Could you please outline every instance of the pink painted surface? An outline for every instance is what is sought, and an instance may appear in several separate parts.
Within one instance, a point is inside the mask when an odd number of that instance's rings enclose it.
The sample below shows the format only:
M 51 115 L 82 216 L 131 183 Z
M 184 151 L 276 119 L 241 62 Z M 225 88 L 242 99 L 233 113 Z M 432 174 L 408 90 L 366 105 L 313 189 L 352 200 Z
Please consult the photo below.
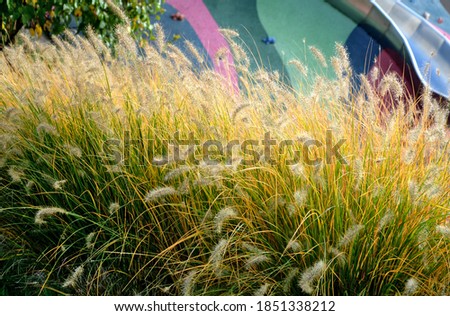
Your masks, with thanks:
M 450 40 L 450 34 L 447 33 L 443 30 L 437 26 L 432 24 L 439 32 L 443 34 L 446 38 Z
M 187 20 L 196 33 L 214 64 L 215 70 L 230 82 L 235 90 L 238 88 L 238 79 L 236 71 L 234 67 L 234 62 L 228 44 L 219 31 L 219 27 L 202 0 L 167 0 L 166 2 L 184 15 Z M 228 51 L 226 63 L 222 62 L 224 61 L 217 62 L 215 56 L 218 50 L 223 47 L 226 47 Z

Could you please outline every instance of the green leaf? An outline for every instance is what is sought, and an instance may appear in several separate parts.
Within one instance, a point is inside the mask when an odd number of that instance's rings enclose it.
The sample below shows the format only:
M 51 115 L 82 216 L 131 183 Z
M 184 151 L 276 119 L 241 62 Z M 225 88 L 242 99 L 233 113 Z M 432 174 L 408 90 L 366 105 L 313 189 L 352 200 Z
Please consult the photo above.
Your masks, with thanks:
M 68 12 L 73 10 L 73 6 L 70 4 L 65 3 L 64 5 L 63 3 L 63 10 Z
M 33 17 L 34 19 L 35 13 L 35 11 L 33 7 L 29 6 L 24 6 L 26 7 L 22 7 L 21 10 L 18 11 L 21 12 L 22 16 L 21 15 L 22 22 L 24 25 L 28 24 Z
M 30 1 L 27 3 L 21 0 L 0 0 L 0 14 L 2 25 L 13 25 L 16 20 L 23 22 L 19 24 L 30 25 L 31 21 L 39 22 L 41 26 L 45 24 L 46 19 L 45 15 L 54 5 L 56 15 L 52 22 L 51 34 L 58 34 L 71 23 L 75 9 L 80 8 L 83 13 L 81 17 L 77 19 L 77 26 L 82 32 L 86 26 L 90 24 L 96 29 L 102 39 L 109 44 L 113 44 L 115 40 L 114 31 L 117 24 L 122 23 L 116 15 L 112 13 L 105 1 L 106 0 L 40 0 L 37 2 L 38 6 L 34 7 Z M 138 41 L 144 36 L 150 36 L 152 33 L 152 22 L 159 19 L 164 10 L 161 5 L 165 0 L 115 0 L 115 3 L 123 9 L 130 19 L 138 21 L 134 31 Z

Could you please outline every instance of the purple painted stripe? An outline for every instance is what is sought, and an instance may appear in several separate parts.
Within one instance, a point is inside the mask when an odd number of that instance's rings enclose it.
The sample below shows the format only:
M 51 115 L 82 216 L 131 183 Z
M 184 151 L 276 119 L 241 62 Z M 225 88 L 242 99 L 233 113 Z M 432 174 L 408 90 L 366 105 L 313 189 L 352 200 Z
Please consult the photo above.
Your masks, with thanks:
M 228 53 L 230 50 L 229 45 L 220 33 L 218 25 L 210 13 L 208 9 L 202 0 L 167 0 L 166 2 L 183 14 L 196 33 L 214 64 L 215 70 L 228 80 L 232 85 L 233 89 L 237 90 L 238 86 L 238 79 L 234 64 L 233 57 L 229 52 L 227 55 L 227 62 L 225 63 L 222 61 L 217 62 L 215 56 L 218 50 L 223 47 L 227 47 Z

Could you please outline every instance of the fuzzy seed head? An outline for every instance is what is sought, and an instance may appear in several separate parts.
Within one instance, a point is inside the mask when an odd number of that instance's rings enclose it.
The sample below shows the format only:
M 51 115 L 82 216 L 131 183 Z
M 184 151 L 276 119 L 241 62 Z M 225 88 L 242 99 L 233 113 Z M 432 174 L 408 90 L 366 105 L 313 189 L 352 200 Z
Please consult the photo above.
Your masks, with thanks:
M 295 192 L 294 195 L 295 203 L 296 203 L 298 207 L 303 207 L 305 204 L 307 200 L 308 195 L 308 191 L 306 189 L 302 189 Z
M 165 175 L 164 180 L 166 182 L 167 182 L 182 175 L 187 172 L 191 169 L 189 166 L 181 166 L 181 167 L 174 169 L 170 171 Z
M 318 173 L 315 173 L 312 177 L 312 179 L 316 187 L 321 188 L 325 187 L 326 183 L 327 183 L 325 177 L 322 175 Z
M 350 244 L 364 227 L 364 225 L 356 224 L 358 225 L 354 225 L 349 228 L 344 235 L 340 240 L 338 244 L 338 248 L 346 247 L 346 246 Z
M 215 61 L 218 65 L 221 61 L 224 61 L 227 57 L 229 52 L 227 48 L 225 47 L 220 47 L 215 54 Z
M 450 238 L 450 227 L 445 225 L 437 225 L 436 228 L 436 232 L 442 235 L 447 238 Z
M 183 195 L 188 193 L 190 189 L 190 182 L 188 178 L 184 178 L 183 182 L 178 186 L 178 192 Z
M 182 286 L 181 291 L 183 296 L 190 296 L 193 294 L 193 290 L 195 285 L 195 279 L 198 272 L 199 271 L 193 270 L 191 271 L 190 271 L 184 280 Z
M 223 226 L 224 222 L 229 219 L 237 216 L 237 213 L 234 208 L 230 207 L 228 207 L 223 209 L 218 212 L 214 219 L 216 230 L 217 233 L 220 234 Z
M 424 228 L 420 230 L 417 236 L 417 240 L 419 249 L 423 250 L 427 245 L 430 232 L 429 231 L 427 228 Z
M 82 157 L 82 150 L 79 148 L 78 147 L 67 144 L 63 147 L 65 147 L 69 155 L 75 158 L 79 158 L 78 159 Z
M 422 130 L 418 127 L 416 127 L 408 131 L 407 136 L 407 140 L 409 144 L 409 145 L 413 145 L 417 143 L 422 133 Z
M 248 269 L 254 268 L 257 266 L 262 263 L 269 261 L 269 257 L 267 255 L 263 254 L 256 254 L 247 259 L 245 266 L 247 270 Z
M 314 137 L 307 132 L 305 131 L 300 131 L 302 132 L 298 133 L 296 137 L 298 141 L 303 142 L 305 142 L 310 140 L 314 140 Z
M 85 178 L 86 176 L 86 172 L 84 170 L 80 169 L 79 168 L 76 172 L 77 175 L 81 178 Z
M 31 180 L 29 180 L 26 185 L 25 188 L 25 189 L 28 195 L 29 194 L 30 194 L 33 189 L 35 186 L 35 182 Z
M 294 280 L 297 276 L 299 272 L 299 269 L 297 268 L 290 268 L 288 273 L 284 281 L 283 282 L 283 291 L 285 294 L 289 294 L 292 287 L 292 284 Z
M 299 284 L 300 287 L 305 293 L 309 294 L 313 294 L 315 290 L 314 282 L 320 278 L 325 271 L 326 269 L 326 263 L 321 260 L 316 262 L 313 266 L 308 268 L 302 273 L 300 277 Z
M 402 156 L 402 160 L 404 163 L 409 165 L 413 163 L 416 156 L 416 152 L 413 148 L 409 148 L 405 150 Z
M 392 73 L 388 73 L 387 75 L 383 76 L 383 77 L 380 84 L 380 93 L 383 97 L 384 96 L 389 92 L 391 93 L 394 98 L 394 99 L 398 100 L 403 94 L 403 87 L 400 81 L 397 76 Z
M 94 247 L 94 243 L 93 241 L 96 234 L 95 232 L 93 232 L 89 233 L 86 237 L 86 248 L 91 249 Z
M 250 252 L 254 254 L 263 254 L 264 252 L 264 251 L 255 246 L 251 245 L 250 243 L 244 242 L 242 245 L 244 249 L 245 249 Z
M 119 203 L 114 202 L 109 205 L 108 211 L 110 215 L 114 214 L 118 211 L 120 207 Z
M 121 165 L 119 164 L 115 164 L 113 165 L 105 165 L 106 168 L 108 172 L 113 173 L 121 173 L 123 171 Z
M 80 266 L 76 268 L 74 272 L 67 278 L 63 285 L 64 288 L 71 287 L 75 287 L 80 278 L 84 272 L 84 267 L 85 266 L 81 265 Z
M 35 216 L 35 223 L 39 225 L 47 223 L 45 220 L 46 217 L 52 216 L 58 214 L 67 214 L 69 213 L 65 210 L 61 208 L 54 207 L 51 207 L 47 208 L 43 208 L 38 211 Z
M 419 282 L 414 278 L 412 277 L 408 279 L 405 285 L 405 289 L 404 290 L 403 295 L 412 295 L 417 292 L 417 291 L 419 287 Z
M 294 66 L 300 73 L 302 76 L 307 77 L 308 75 L 308 67 L 306 66 L 298 60 L 296 59 L 289 61 L 289 64 Z
M 114 14 L 115 15 L 121 19 L 123 23 L 129 24 L 129 20 L 124 11 L 111 0 L 105 0 L 106 3 L 109 8 Z
M 154 28 L 155 32 L 156 41 L 156 45 L 160 53 L 164 51 L 166 40 L 164 31 L 161 25 L 160 24 L 156 24 Z
M 339 61 L 340 61 L 340 68 L 348 72 L 351 68 L 350 64 L 350 60 L 349 55 L 347 49 L 341 44 L 336 42 L 335 47 Z
M 202 162 L 199 165 L 200 169 L 204 171 L 213 176 L 218 176 L 228 168 L 223 164 L 209 164 Z
M 219 29 L 219 31 L 225 38 L 230 39 L 237 37 L 239 37 L 239 33 L 234 30 L 230 29 Z
M 381 185 L 377 184 L 374 188 L 373 193 L 373 197 L 376 198 L 380 197 L 383 193 L 385 190 L 385 188 Z
M 254 292 L 253 296 L 262 296 L 266 295 L 267 292 L 270 286 L 270 284 L 268 283 L 264 283 L 263 285 Z
M 408 188 L 409 194 L 411 198 L 411 199 L 414 203 L 418 197 L 418 193 L 419 193 L 417 185 L 415 181 L 412 180 L 408 182 Z
M 334 247 L 332 247 L 328 249 L 328 252 L 338 261 L 339 265 L 343 266 L 344 265 L 347 263 L 346 256 L 345 258 L 345 253 Z
M 187 40 L 185 41 L 185 45 L 188 50 L 195 59 L 199 64 L 203 64 L 204 63 L 204 59 L 202 55 L 199 52 L 193 43 Z
M 287 210 L 289 215 L 291 216 L 295 216 L 298 212 L 298 209 L 295 204 L 291 203 L 288 203 L 286 207 Z
M 388 210 L 385 214 L 380 220 L 378 224 L 378 230 L 382 230 L 393 221 L 395 217 L 393 212 L 390 210 Z
M 428 185 L 424 192 L 425 196 L 429 199 L 433 199 L 438 197 L 442 192 L 441 188 L 438 185 L 434 184 L 429 184 L 431 185 Z
M 288 250 L 290 250 L 294 252 L 300 252 L 303 248 L 301 244 L 298 241 L 294 240 L 290 240 L 287 245 L 286 248 Z
M 56 128 L 54 126 L 47 123 L 40 123 L 36 128 L 37 133 L 41 134 L 45 133 L 50 135 L 57 136 L 59 135 Z
M 17 108 L 13 107 L 10 107 L 6 109 L 3 113 L 3 115 L 7 118 L 5 119 L 10 119 L 18 114 L 19 110 Z
M 373 67 L 369 74 L 370 78 L 371 81 L 374 82 L 378 81 L 378 80 L 380 77 L 380 70 L 378 66 L 374 66 L 376 67 Z M 376 60 L 375 63 L 377 62 Z
M 147 193 L 145 197 L 145 202 L 153 202 L 158 201 L 170 196 L 176 195 L 179 193 L 178 192 L 175 188 L 171 187 L 160 187 L 152 190 Z
M 225 253 L 227 249 L 227 247 L 228 241 L 225 239 L 221 239 L 215 247 L 211 254 L 210 259 L 213 269 L 216 275 L 220 275 L 222 270 L 221 271 L 221 267 Z
M 356 159 L 354 164 L 355 176 L 354 188 L 355 190 L 359 190 L 361 185 L 364 178 L 364 172 L 363 163 L 361 159 Z
M 325 58 L 322 52 L 317 48 L 313 46 L 309 46 L 309 49 L 315 58 L 321 65 L 322 67 L 327 68 L 328 66 Z
M 62 190 L 63 188 L 63 187 L 67 181 L 68 180 L 57 180 L 59 181 L 55 181 L 52 186 L 53 186 L 54 189 L 58 191 L 58 190 Z
M 8 174 L 10 177 L 13 183 L 19 182 L 21 181 L 23 176 L 23 172 L 22 171 L 17 169 L 13 167 L 12 167 L 8 169 Z
M 305 169 L 302 163 L 296 163 L 298 164 L 291 165 L 290 168 L 293 174 L 300 177 L 305 177 Z
M 246 102 L 248 103 L 243 103 L 238 105 L 233 111 L 231 114 L 231 118 L 234 123 L 235 120 L 237 115 L 242 111 L 247 108 L 251 106 L 251 103 L 250 103 Z

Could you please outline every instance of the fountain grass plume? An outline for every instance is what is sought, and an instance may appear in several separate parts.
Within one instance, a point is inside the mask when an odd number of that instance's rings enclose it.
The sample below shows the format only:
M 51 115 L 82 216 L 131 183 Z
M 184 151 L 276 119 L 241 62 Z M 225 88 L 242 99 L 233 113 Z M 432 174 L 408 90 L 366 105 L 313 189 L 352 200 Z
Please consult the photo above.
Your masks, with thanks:
M 314 294 L 316 290 L 315 281 L 317 281 L 322 275 L 325 272 L 326 268 L 326 264 L 324 261 L 320 260 L 321 261 L 318 261 L 312 266 L 308 268 L 303 272 L 302 273 L 299 280 L 299 285 L 300 287 L 305 293 L 310 294 Z
M 65 281 L 63 285 L 62 284 L 63 288 L 72 287 L 76 287 L 78 283 L 84 272 L 84 266 L 82 265 L 80 265 L 73 271 Z
M 153 202 L 158 201 L 167 197 L 176 195 L 179 193 L 178 192 L 175 188 L 171 187 L 158 187 L 148 192 L 145 196 L 145 202 Z
M 48 207 L 46 208 L 42 208 L 36 213 L 34 223 L 40 225 L 45 224 L 47 223 L 46 218 L 57 214 L 68 214 L 68 212 L 64 209 L 56 207 Z
M 214 219 L 216 230 L 217 233 L 220 234 L 225 221 L 229 219 L 237 216 L 237 213 L 234 208 L 230 207 L 226 207 L 219 211 L 216 215 Z

